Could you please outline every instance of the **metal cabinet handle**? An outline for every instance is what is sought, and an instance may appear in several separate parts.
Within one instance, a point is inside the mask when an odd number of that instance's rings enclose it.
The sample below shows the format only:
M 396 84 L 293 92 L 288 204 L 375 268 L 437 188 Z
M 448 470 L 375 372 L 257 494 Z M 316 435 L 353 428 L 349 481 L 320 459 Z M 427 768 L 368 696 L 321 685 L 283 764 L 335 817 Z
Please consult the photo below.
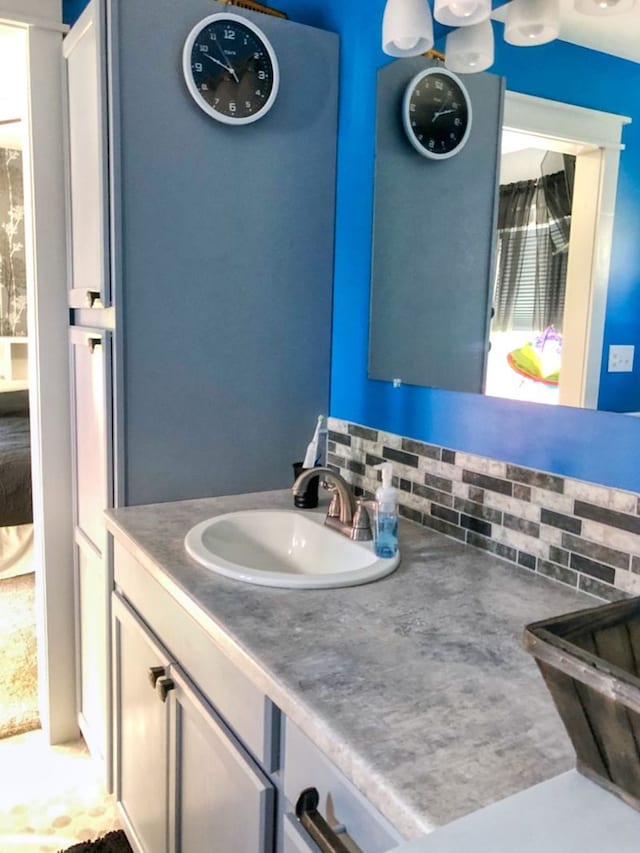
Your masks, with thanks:
M 151 685 L 154 689 L 156 686 L 156 684 L 159 678 L 165 675 L 165 668 L 161 666 L 151 666 L 148 671 L 148 678 Z
M 160 676 L 155 683 L 156 691 L 163 703 L 165 703 L 169 692 L 175 688 L 175 684 L 172 679 L 165 676 Z
M 87 290 L 86 293 L 86 304 L 88 308 L 93 308 L 96 301 L 100 301 L 101 295 L 99 291 Z
M 352 853 L 344 844 L 318 811 L 319 797 L 317 789 L 309 788 L 302 791 L 297 801 L 295 809 L 296 817 L 314 842 L 323 853 Z

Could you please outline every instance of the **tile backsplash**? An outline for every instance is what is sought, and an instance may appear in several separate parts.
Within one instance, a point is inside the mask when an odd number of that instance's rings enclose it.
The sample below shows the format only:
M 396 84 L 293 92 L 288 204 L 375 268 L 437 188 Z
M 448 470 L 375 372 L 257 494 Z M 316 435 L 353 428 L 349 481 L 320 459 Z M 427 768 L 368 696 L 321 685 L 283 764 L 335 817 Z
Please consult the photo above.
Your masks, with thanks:
M 640 593 L 640 495 L 429 444 L 332 418 L 329 422 L 328 465 L 338 470 L 360 495 L 373 496 L 380 476 L 373 466 L 385 461 L 393 461 L 401 515 L 456 539 L 604 599 L 615 600 Z

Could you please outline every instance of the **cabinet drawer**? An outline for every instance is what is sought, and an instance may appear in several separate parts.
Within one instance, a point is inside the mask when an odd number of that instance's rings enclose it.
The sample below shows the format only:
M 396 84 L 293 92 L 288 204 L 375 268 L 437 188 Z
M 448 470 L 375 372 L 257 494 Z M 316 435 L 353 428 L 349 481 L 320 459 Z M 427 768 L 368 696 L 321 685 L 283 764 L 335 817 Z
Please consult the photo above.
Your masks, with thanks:
M 309 837 L 294 815 L 290 813 L 283 814 L 282 853 L 322 853 L 316 845 Z
M 279 712 L 267 697 L 254 686 L 223 653 L 208 634 L 122 545 L 114 541 L 114 565 L 115 583 L 125 597 L 133 606 L 194 683 L 263 767 L 269 772 L 276 770 Z
M 289 720 L 283 720 L 284 778 L 284 794 L 289 806 L 287 811 L 294 812 L 296 803 L 302 791 L 307 788 L 316 788 L 320 797 L 319 810 L 332 828 L 344 828 L 349 838 L 365 853 L 383 853 L 396 847 L 405 841 L 400 835 L 367 801 L 363 796 L 307 737 Z M 295 848 L 292 839 L 299 840 L 292 832 L 293 827 L 286 827 L 287 818 L 292 818 L 290 814 L 285 816 L 285 840 L 288 832 L 290 843 L 286 851 L 317 850 L 310 839 L 306 839 L 307 847 Z

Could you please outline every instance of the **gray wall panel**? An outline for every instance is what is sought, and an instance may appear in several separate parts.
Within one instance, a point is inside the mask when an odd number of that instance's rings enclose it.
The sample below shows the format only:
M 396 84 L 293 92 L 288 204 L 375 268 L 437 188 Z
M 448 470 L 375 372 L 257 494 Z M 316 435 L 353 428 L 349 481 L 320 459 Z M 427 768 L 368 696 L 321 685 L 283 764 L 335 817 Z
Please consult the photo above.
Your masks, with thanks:
M 291 481 L 291 463 L 302 456 L 318 414 L 328 410 L 339 44 L 336 35 L 236 8 L 266 31 L 278 55 L 281 75 L 279 95 L 271 113 L 254 124 L 231 129 L 203 114 L 188 94 L 182 77 L 181 52 L 187 33 L 198 20 L 225 7 L 209 0 L 157 0 L 150 15 L 147 4 L 119 3 L 119 117 L 121 125 L 122 285 L 117 325 L 124 337 L 126 501 L 131 504 L 287 486 Z
M 503 87 L 501 78 L 487 74 L 467 75 L 463 78 L 472 102 L 473 120 L 470 138 L 460 153 L 445 161 L 424 159 L 411 146 L 402 127 L 401 107 L 404 90 L 413 76 L 433 62 L 421 58 L 392 62 L 378 72 L 374 223 L 369 354 L 369 377 L 376 379 L 401 379 L 405 383 L 465 391 L 482 391 L 484 383 L 490 289 L 493 266 L 495 214 Z

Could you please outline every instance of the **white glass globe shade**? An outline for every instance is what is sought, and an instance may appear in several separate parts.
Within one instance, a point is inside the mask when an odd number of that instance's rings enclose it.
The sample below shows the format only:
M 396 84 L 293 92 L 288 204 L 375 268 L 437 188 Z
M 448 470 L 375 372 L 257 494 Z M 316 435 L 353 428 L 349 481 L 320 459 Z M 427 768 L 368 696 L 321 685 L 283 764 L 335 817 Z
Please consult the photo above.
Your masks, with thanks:
M 435 0 L 434 7 L 434 16 L 437 21 L 448 26 L 459 27 L 475 25 L 489 19 L 491 12 L 491 0 Z
M 416 56 L 430 50 L 433 46 L 433 23 L 430 9 L 427 0 L 387 0 L 384 13 L 382 32 L 382 49 L 387 54 L 396 57 Z
M 494 39 L 492 26 L 489 20 L 473 26 L 461 28 L 449 33 L 446 39 L 445 54 L 445 67 L 454 72 L 460 74 L 481 72 L 487 69 L 494 63 Z
M 551 41 L 559 36 L 559 0 L 513 0 L 508 6 L 504 32 L 504 38 L 506 42 L 519 46 L 531 46 L 543 44 Z

